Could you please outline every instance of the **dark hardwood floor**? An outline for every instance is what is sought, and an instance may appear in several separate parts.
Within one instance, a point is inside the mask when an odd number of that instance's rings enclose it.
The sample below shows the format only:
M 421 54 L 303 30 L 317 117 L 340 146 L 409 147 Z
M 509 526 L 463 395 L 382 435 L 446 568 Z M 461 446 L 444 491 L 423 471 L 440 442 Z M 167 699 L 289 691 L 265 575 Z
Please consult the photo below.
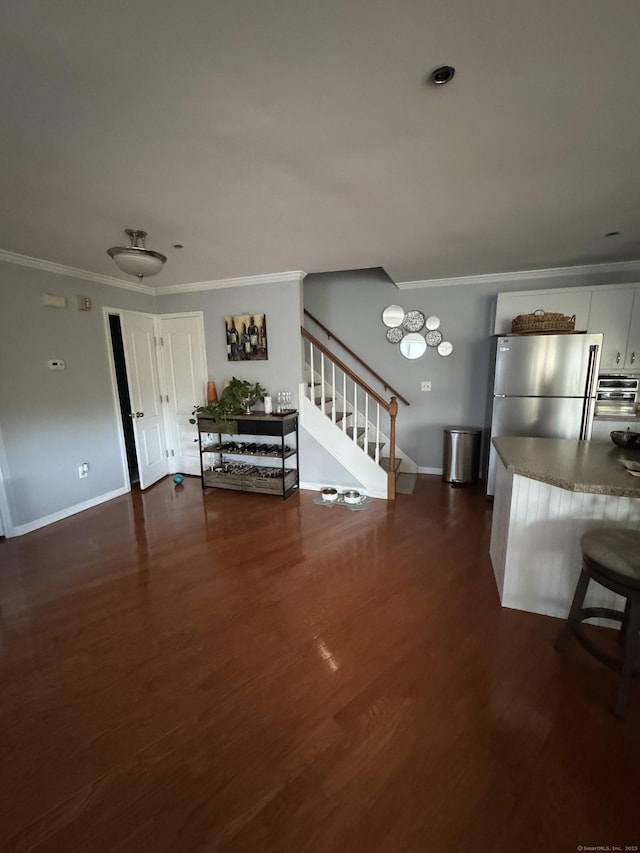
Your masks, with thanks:
M 1 693 L 0 706 L 0 850 L 45 853 L 162 853 L 166 851 L 394 852 L 399 851 L 576 851 L 582 846 L 639 844 L 640 685 L 632 695 L 627 719 L 621 722 L 611 712 L 616 677 L 573 643 L 561 656 L 552 649 L 560 621 L 500 608 L 488 554 L 491 508 L 476 487 L 450 487 L 436 477 L 420 476 L 413 496 L 399 495 L 394 505 L 378 500 L 362 512 L 313 505 L 314 493 L 302 492 L 285 502 L 266 496 L 217 491 L 202 493 L 196 478 L 177 490 L 170 479 L 18 539 L 0 542 Z

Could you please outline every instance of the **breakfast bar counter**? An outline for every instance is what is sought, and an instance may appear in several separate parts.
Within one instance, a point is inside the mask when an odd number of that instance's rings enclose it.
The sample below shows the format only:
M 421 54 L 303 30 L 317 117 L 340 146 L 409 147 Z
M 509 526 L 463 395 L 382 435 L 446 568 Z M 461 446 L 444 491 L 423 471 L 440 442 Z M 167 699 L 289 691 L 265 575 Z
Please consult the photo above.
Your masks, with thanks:
M 563 618 L 567 615 L 581 566 L 580 536 L 588 529 L 612 525 L 640 529 L 640 478 L 628 473 L 619 459 L 640 460 L 640 450 L 617 447 L 610 442 L 582 441 L 567 439 L 511 437 L 497 437 L 493 441 L 499 458 L 494 505 L 490 553 L 501 602 L 504 606 Z M 623 600 L 613 593 L 592 583 L 586 605 L 619 608 Z

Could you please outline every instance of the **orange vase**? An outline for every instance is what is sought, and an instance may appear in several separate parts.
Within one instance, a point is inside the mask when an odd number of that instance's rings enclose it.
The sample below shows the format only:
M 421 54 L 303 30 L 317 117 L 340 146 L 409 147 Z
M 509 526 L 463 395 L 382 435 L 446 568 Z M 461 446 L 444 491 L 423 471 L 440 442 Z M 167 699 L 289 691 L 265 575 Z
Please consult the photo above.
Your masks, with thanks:
M 207 403 L 217 402 L 218 398 L 216 386 L 214 381 L 208 381 L 207 386 Z

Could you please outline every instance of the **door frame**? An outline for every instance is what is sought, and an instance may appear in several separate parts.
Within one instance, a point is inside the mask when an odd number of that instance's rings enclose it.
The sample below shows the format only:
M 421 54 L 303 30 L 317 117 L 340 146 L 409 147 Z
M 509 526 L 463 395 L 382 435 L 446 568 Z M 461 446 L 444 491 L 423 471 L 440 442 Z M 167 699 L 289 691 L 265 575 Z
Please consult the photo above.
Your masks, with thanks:
M 112 390 L 113 412 L 118 428 L 118 436 L 122 469 L 125 486 L 127 491 L 131 491 L 131 481 L 129 475 L 123 424 L 120 412 L 120 407 L 109 319 L 109 315 L 117 315 L 122 320 L 123 313 L 136 313 L 153 317 L 155 335 L 159 336 L 159 324 L 161 319 L 165 318 L 197 317 L 200 321 L 205 369 L 207 365 L 204 319 L 204 312 L 200 309 L 195 309 L 183 312 L 171 312 L 167 314 L 153 314 L 147 311 L 132 311 L 128 309 L 103 306 L 103 321 L 108 357 L 108 361 Z M 156 361 L 160 389 L 162 393 L 166 394 L 166 375 L 163 357 L 162 348 L 156 348 Z M 168 443 L 171 437 L 167 427 L 168 417 L 164 403 L 162 407 L 162 419 L 165 436 L 165 443 Z M 168 457 L 168 474 L 175 473 L 175 464 L 174 457 Z
M 7 471 L 7 461 L 1 429 L 0 427 L 0 529 L 0 534 L 8 538 L 15 536 L 15 530 L 12 523 L 10 510 L 3 475 L 3 468 Z
M 117 425 L 117 429 L 123 477 L 125 485 L 127 491 L 131 491 L 131 483 L 125 443 L 124 430 L 122 423 L 114 357 L 109 320 L 109 315 L 116 315 L 121 319 L 125 309 L 111 308 L 103 306 L 103 320 L 108 357 L 108 363 L 112 389 L 113 414 Z

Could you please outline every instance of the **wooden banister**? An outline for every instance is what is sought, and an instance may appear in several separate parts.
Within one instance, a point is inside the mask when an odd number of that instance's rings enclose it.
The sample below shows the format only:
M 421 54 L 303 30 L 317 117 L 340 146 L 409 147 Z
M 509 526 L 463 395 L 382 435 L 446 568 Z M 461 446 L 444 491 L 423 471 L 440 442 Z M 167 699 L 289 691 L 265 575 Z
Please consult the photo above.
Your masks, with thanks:
M 350 368 L 301 325 L 300 330 L 302 336 L 311 343 L 325 355 L 370 396 L 374 399 L 388 412 L 391 404 L 387 401 L 366 383 Z
M 385 380 L 368 365 L 352 350 L 341 340 L 314 316 L 308 310 L 304 309 L 304 314 L 309 317 L 312 321 L 326 333 L 329 339 L 333 339 L 353 358 L 381 383 L 385 389 L 390 391 L 395 397 L 408 406 L 410 405 L 409 401 L 405 398 Z M 356 378 L 354 374 L 343 366 L 352 378 Z M 316 338 L 313 342 L 316 346 L 320 345 Z M 328 350 L 325 354 L 331 355 Z M 335 359 L 335 356 L 330 356 Z
M 396 493 L 395 447 L 396 443 L 396 419 L 398 408 L 396 398 L 392 395 L 389 407 L 390 424 L 389 447 L 389 469 L 387 473 L 387 496 L 389 500 L 394 500 Z

